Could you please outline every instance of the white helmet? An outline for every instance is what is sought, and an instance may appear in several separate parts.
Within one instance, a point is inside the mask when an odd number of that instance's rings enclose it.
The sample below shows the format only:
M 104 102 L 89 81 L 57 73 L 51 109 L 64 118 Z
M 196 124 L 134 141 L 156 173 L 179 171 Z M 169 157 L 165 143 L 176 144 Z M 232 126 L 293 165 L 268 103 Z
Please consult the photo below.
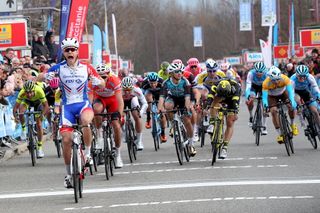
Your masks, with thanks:
M 61 48 L 64 49 L 68 47 L 72 47 L 79 48 L 79 41 L 78 43 L 77 39 L 73 38 L 65 38 L 61 43 Z
M 185 67 L 184 66 L 183 64 L 177 63 L 173 63 L 169 65 L 167 69 L 167 72 L 170 73 L 175 72 L 173 71 L 179 70 L 183 71 Z
M 231 68 L 231 67 L 230 63 L 226 62 L 224 64 L 223 62 L 220 66 L 220 69 L 225 72 L 226 71 Z
M 122 79 L 121 86 L 123 89 L 132 89 L 134 84 L 133 81 L 132 77 L 126 77 Z
M 98 65 L 97 64 L 96 70 L 100 76 L 109 75 L 112 71 L 111 67 L 103 63 L 102 63 Z
M 271 80 L 277 80 L 281 78 L 281 71 L 278 67 L 274 66 L 273 66 L 271 67 L 270 68 L 268 74 Z

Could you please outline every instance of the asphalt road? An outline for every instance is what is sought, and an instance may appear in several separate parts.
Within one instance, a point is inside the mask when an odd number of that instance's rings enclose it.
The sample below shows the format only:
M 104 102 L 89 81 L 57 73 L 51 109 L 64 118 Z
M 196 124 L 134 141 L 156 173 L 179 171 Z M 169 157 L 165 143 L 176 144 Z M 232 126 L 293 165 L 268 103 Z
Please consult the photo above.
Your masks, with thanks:
M 254 136 L 247 125 L 248 114 L 244 105 L 242 103 L 239 119 L 235 125 L 235 132 L 228 151 L 228 158 L 224 160 L 218 160 L 214 167 L 210 166 L 211 156 L 210 145 L 207 140 L 205 147 L 201 148 L 199 142 L 196 146 L 197 154 L 190 162 L 180 166 L 177 161 L 173 141 L 170 137 L 166 144 L 161 144 L 158 152 L 154 151 L 152 138 L 149 130 L 144 130 L 143 140 L 145 147 L 143 151 L 138 153 L 138 160 L 133 164 L 129 164 L 126 146 L 122 147 L 122 154 L 125 165 L 122 169 L 117 169 L 114 175 L 108 182 L 105 178 L 103 165 L 98 168 L 99 172 L 92 176 L 88 175 L 84 183 L 84 196 L 78 204 L 74 203 L 73 191 L 63 188 L 63 182 L 65 171 L 63 160 L 56 157 L 54 144 L 48 140 L 44 146 L 46 157 L 38 161 L 36 167 L 32 167 L 28 152 L 0 164 L 0 212 L 31 212 L 35 213 L 56 212 L 159 212 L 265 212 L 301 212 L 316 213 L 320 212 L 320 169 L 319 164 L 320 158 L 319 151 L 312 148 L 300 129 L 300 135 L 294 138 L 295 154 L 290 157 L 287 156 L 284 145 L 277 144 L 275 140 L 276 136 L 270 120 L 268 120 L 269 134 L 263 137 L 259 148 L 254 143 Z

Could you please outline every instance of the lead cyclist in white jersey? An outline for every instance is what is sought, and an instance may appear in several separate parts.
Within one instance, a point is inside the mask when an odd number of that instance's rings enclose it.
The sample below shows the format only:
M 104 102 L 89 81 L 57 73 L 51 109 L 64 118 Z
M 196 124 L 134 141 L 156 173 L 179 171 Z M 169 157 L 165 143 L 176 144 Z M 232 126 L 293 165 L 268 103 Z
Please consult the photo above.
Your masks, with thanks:
M 74 38 L 65 38 L 61 43 L 61 47 L 63 50 L 64 61 L 50 68 L 48 72 L 49 77 L 53 73 L 60 78 L 61 101 L 61 115 L 60 124 L 62 127 L 60 130 L 64 148 L 63 153 L 67 174 L 64 181 L 64 186 L 67 188 L 72 188 L 71 172 L 70 167 L 72 138 L 73 130 L 72 125 L 76 123 L 76 117 L 80 117 L 80 124 L 84 126 L 82 130 L 83 134 L 83 138 L 85 145 L 86 165 L 90 164 L 92 160 L 90 152 L 92 137 L 90 126 L 92 122 L 94 115 L 91 104 L 88 98 L 88 82 L 90 77 L 93 86 L 105 87 L 105 83 L 102 79 L 91 65 L 79 62 L 78 55 L 79 42 Z

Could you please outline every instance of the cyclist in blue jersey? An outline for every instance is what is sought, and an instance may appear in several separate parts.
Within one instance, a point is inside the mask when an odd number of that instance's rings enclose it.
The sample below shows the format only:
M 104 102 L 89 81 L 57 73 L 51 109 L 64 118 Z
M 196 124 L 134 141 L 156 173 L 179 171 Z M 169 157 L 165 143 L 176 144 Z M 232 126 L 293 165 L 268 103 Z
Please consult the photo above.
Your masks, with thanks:
M 320 100 L 320 93 L 319 88 L 314 77 L 309 72 L 309 68 L 305 65 L 300 65 L 296 67 L 296 73 L 290 77 L 296 96 L 296 101 L 299 105 L 301 103 L 300 99 L 302 99 L 305 103 L 309 102 L 308 106 L 313 114 L 313 116 L 315 116 L 317 123 L 320 123 L 319 113 L 318 112 L 317 107 L 317 103 L 314 99 Z M 311 100 L 313 99 L 314 101 Z
M 267 75 L 267 69 L 264 63 L 262 62 L 256 62 L 253 69 L 249 71 L 248 76 L 247 74 L 246 86 L 245 95 L 247 102 L 246 100 L 246 105 L 247 105 L 250 117 L 249 118 L 249 124 L 250 128 L 252 126 L 253 118 L 253 111 L 252 113 L 254 106 L 254 98 L 256 97 L 257 93 L 262 93 L 262 84 L 265 79 L 266 79 Z M 262 135 L 267 135 L 266 124 L 266 117 L 264 116 L 263 115 L 262 124 L 264 127 L 262 130 Z
M 197 153 L 194 147 L 193 134 L 193 127 L 191 121 L 191 107 L 192 107 L 190 98 L 191 94 L 191 85 L 187 79 L 183 75 L 184 66 L 181 64 L 173 63 L 167 68 L 170 75 L 169 79 L 164 82 L 160 92 L 160 96 L 158 106 L 158 111 L 163 112 L 166 110 L 171 110 L 175 108 L 182 109 L 186 109 L 185 114 L 183 117 L 183 121 L 186 128 L 188 140 L 191 148 L 190 152 L 192 157 Z M 168 118 L 171 122 L 173 118 L 172 113 L 168 113 Z M 162 125 L 162 129 L 166 127 Z

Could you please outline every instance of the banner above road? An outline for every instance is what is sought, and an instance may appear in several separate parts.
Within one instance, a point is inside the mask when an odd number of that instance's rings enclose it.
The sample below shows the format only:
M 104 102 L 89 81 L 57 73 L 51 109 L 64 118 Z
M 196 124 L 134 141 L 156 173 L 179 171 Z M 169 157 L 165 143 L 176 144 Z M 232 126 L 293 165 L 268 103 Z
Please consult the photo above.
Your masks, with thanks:
M 262 21 L 261 25 L 264 26 L 272 26 L 275 24 L 276 20 L 276 0 L 261 0 L 261 21 Z
M 240 31 L 251 31 L 252 29 L 251 12 L 251 0 L 240 0 L 239 5 L 240 27 Z
M 202 36 L 202 27 L 200 26 L 195 26 L 193 29 L 194 45 L 194 47 L 202 47 L 203 43 Z

